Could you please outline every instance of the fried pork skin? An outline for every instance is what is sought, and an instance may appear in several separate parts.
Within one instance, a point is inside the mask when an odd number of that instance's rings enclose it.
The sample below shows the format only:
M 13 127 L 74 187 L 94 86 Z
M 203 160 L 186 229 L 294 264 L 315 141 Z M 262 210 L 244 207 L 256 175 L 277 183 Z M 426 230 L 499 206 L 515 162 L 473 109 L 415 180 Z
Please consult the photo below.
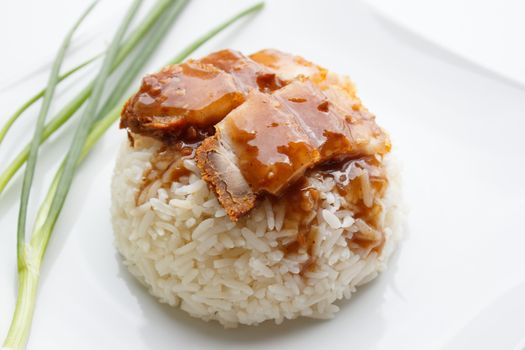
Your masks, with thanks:
M 201 129 L 215 127 L 215 134 L 205 133 L 194 153 L 203 178 L 213 190 L 231 219 L 236 221 L 252 209 L 261 195 L 279 196 L 307 171 L 319 165 L 341 160 L 386 154 L 391 150 L 388 136 L 375 122 L 375 117 L 361 104 L 350 81 L 302 58 L 275 50 L 262 50 L 248 57 L 231 50 L 222 50 L 201 59 L 165 68 L 161 72 L 145 77 L 139 91 L 126 104 L 122 113 L 121 126 L 132 132 L 156 138 L 167 143 L 183 140 L 188 128 Z

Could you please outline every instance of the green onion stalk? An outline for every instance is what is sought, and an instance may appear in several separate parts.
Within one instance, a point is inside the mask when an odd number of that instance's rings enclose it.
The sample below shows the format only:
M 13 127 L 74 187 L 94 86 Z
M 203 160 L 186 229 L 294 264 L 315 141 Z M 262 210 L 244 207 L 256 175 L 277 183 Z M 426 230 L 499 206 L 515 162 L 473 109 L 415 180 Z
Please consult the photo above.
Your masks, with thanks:
M 17 253 L 19 266 L 18 267 L 19 271 L 25 267 L 19 265 L 27 260 L 23 257 L 27 216 L 30 192 L 37 162 L 40 143 L 42 136 L 45 119 L 49 111 L 58 80 L 60 68 L 64 59 L 66 51 L 69 46 L 72 37 L 74 33 L 83 21 L 98 2 L 94 1 L 86 10 L 73 26 L 66 36 L 58 52 L 53 64 L 47 87 L 35 128 L 31 144 L 30 151 L 24 175 L 21 193 L 20 206 L 18 219 L 17 236 Z
M 113 64 L 110 71 L 114 72 L 140 43 L 143 42 L 144 37 L 148 34 L 167 10 L 178 2 L 171 0 L 159 0 L 145 18 L 131 34 L 127 40 L 121 45 L 118 55 Z M 94 85 L 94 81 L 92 81 L 68 103 L 45 125 L 42 136 L 41 142 L 45 142 L 49 137 L 72 117 L 75 113 L 88 99 L 91 95 Z M 0 195 L 10 181 L 27 160 L 30 152 L 30 145 L 28 144 L 23 148 L 0 175 Z M 5 136 L 11 125 L 25 109 L 21 108 L 18 111 L 22 110 L 19 114 L 15 113 L 15 118 L 11 117 L 0 133 L 0 142 Z M 40 98 L 38 93 L 23 105 L 28 107 Z M 44 94 L 46 89 L 43 89 L 41 93 Z
M 27 213 L 30 191 L 34 175 L 38 154 L 38 150 L 42 136 L 45 119 L 49 110 L 59 78 L 59 71 L 70 43 L 72 37 L 76 30 L 95 6 L 97 2 L 93 2 L 75 23 L 66 36 L 55 58 L 48 82 L 48 87 L 45 91 L 44 98 L 37 121 L 30 149 L 28 162 L 24 176 L 21 194 L 17 233 L 17 266 L 21 281 L 26 280 L 27 272 L 32 268 L 25 263 L 28 261 L 25 249 L 25 237 Z M 11 334 L 11 339 L 21 339 L 26 338 L 29 332 L 29 328 L 21 327 L 16 326 L 21 320 L 15 316 L 13 320 L 14 330 Z M 22 309 L 26 308 L 30 310 L 34 309 L 34 303 L 20 301 L 16 306 Z M 32 289 L 36 286 L 29 284 L 24 286 L 20 285 L 24 288 Z
M 36 161 L 36 153 L 42 137 L 43 119 L 48 110 L 57 80 L 58 70 L 62 61 L 71 36 L 81 20 L 86 16 L 87 11 L 77 23 L 66 39 L 57 57 L 50 79 L 52 85 L 47 87 L 42 112 L 39 116 L 30 153 L 30 166 L 24 177 L 24 182 L 22 192 L 17 239 L 18 290 L 19 291 L 14 315 L 4 345 L 7 349 L 21 349 L 25 348 L 29 333 L 36 298 L 27 298 L 26 295 L 36 294 L 39 272 L 39 265 L 35 263 L 35 250 L 25 242 L 25 218 L 33 172 Z M 81 127 L 86 127 L 86 122 L 96 111 L 106 81 L 118 52 L 118 47 L 130 24 L 143 0 L 134 0 L 118 30 L 106 54 L 100 71 L 94 83 L 93 94 L 83 115 L 72 145 L 75 146 L 75 141 L 80 142 L 80 152 L 87 135 L 87 129 L 83 138 Z M 56 206 L 50 206 L 50 211 L 57 210 Z M 71 173 L 68 167 L 63 174 Z M 69 156 L 73 155 L 70 149 Z M 61 179 L 67 179 L 64 175 Z M 70 164 L 66 162 L 66 167 Z
M 73 145 L 82 141 L 78 156 L 73 158 L 71 149 L 59 168 L 39 209 L 29 244 L 25 244 L 25 269 L 19 272 L 19 285 L 17 305 L 10 330 L 4 344 L 5 349 L 23 349 L 27 341 L 35 304 L 39 272 L 44 256 L 56 222 L 69 189 L 76 168 L 106 131 L 119 117 L 123 101 L 121 99 L 108 113 L 99 113 L 102 117 L 94 118 L 89 132 L 84 140 L 74 138 Z M 180 63 L 206 42 L 235 22 L 245 16 L 258 11 L 263 7 L 263 3 L 259 3 L 239 13 L 211 30 L 184 49 L 168 63 L 173 64 Z M 117 82 L 117 88 L 125 90 L 130 82 L 130 76 L 134 76 L 142 67 L 145 62 L 151 55 L 160 42 L 165 30 L 169 27 L 169 23 L 161 22 L 158 28 L 158 36 L 152 35 L 139 56 L 128 69 L 126 74 Z M 15 339 L 10 337 L 17 334 L 24 335 Z M 174 8 L 171 16 L 176 16 L 178 12 Z M 101 112 L 110 106 L 107 102 Z M 18 324 L 13 324 L 16 319 Z M 74 162 L 72 168 L 70 162 Z M 108 101 L 112 100 L 111 96 Z

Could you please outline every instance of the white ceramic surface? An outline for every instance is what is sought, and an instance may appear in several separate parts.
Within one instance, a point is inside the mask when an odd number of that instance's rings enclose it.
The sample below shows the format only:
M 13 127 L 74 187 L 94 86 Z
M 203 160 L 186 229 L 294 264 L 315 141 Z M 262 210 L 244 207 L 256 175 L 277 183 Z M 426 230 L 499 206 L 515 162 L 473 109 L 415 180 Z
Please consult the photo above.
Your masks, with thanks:
M 423 36 L 451 54 L 456 55 L 456 59 L 479 69 L 485 69 L 506 79 L 525 86 L 525 46 L 518 44 L 525 33 L 525 22 L 522 17 L 525 12 L 525 2 L 520 0 L 383 0 L 362 0 L 372 6 L 387 19 L 406 30 Z
M 257 327 L 226 330 L 216 324 L 193 319 L 183 312 L 157 303 L 126 271 L 113 247 L 109 213 L 109 186 L 116 149 L 126 134 L 113 127 L 82 165 L 52 239 L 44 265 L 29 349 L 251 349 L 485 349 L 518 350 L 525 348 L 525 229 L 522 222 L 525 205 L 525 90 L 466 68 L 404 32 L 395 30 L 366 5 L 352 1 L 271 1 L 263 12 L 206 45 L 195 56 L 228 46 L 247 53 L 270 46 L 293 52 L 353 78 L 366 105 L 377 115 L 379 123 L 391 132 L 395 151 L 403 163 L 404 191 L 409 209 L 408 236 L 386 270 L 377 280 L 360 289 L 349 302 L 341 302 L 342 310 L 333 321 L 295 320 L 276 326 L 270 323 Z M 31 1 L 4 3 L 8 10 L 0 12 L 0 100 L 1 120 L 47 80 L 47 73 L 34 74 L 14 86 L 15 78 L 46 68 L 64 33 L 88 2 L 81 0 Z M 0 337 L 4 337 L 15 302 L 15 230 L 20 177 L 0 196 Z M 229 0 L 214 1 L 193 0 L 147 70 L 153 71 L 186 44 L 214 24 L 252 2 Z M 68 66 L 100 50 L 111 36 L 128 1 L 103 1 L 77 37 Z M 33 214 L 59 158 L 70 140 L 53 138 L 43 149 L 32 204 Z M 26 137 L 38 109 L 32 108 L 0 148 L 0 170 L 22 144 L 16 141 Z M 87 76 L 82 74 L 62 87 L 59 101 L 63 102 L 81 87 Z

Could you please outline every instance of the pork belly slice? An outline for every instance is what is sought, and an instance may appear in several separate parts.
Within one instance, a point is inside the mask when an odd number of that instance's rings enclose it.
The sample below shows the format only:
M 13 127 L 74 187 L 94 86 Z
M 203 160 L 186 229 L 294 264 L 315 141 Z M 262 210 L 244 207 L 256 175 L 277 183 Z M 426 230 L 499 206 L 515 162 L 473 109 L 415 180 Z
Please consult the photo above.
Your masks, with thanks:
M 120 128 L 127 128 L 132 132 L 156 138 L 162 140 L 176 139 L 184 128 L 189 125 L 199 128 L 211 127 L 218 122 L 232 110 L 245 100 L 245 93 L 238 85 L 231 75 L 211 65 L 195 61 L 191 61 L 184 64 L 169 66 L 157 73 L 146 76 L 143 80 L 139 91 L 127 101 L 121 114 Z
M 253 208 L 258 193 L 264 192 L 276 195 L 297 179 L 312 164 L 320 158 L 319 152 L 311 143 L 309 137 L 298 122 L 295 116 L 273 97 L 253 90 L 243 104 L 234 110 L 216 126 L 216 134 L 209 138 L 197 149 L 196 158 L 203 177 L 211 186 L 231 219 L 236 220 Z
M 208 139 L 196 150 L 197 163 L 205 179 L 216 193 L 220 202 L 232 220 L 236 220 L 254 207 L 258 194 L 267 193 L 277 196 L 281 194 L 310 168 L 315 165 L 340 159 L 387 153 L 389 149 L 388 137 L 375 123 L 374 117 L 361 111 L 353 102 L 344 103 L 338 100 L 333 101 L 308 79 L 298 79 L 270 95 L 253 90 L 242 105 L 235 109 L 216 125 L 216 134 Z M 346 98 L 346 92 L 335 90 L 333 98 L 342 99 Z
M 334 113 L 344 118 L 336 118 L 340 123 L 344 119 L 351 135 L 348 139 L 354 143 L 355 152 L 362 154 L 372 154 L 377 153 L 384 154 L 390 151 L 391 145 L 388 135 L 376 124 L 375 118 L 362 104 L 356 93 L 355 86 L 348 77 L 336 74 L 301 57 L 273 49 L 265 49 L 250 55 L 251 59 L 275 71 L 277 76 L 294 87 L 287 86 L 273 94 L 277 97 L 292 92 L 302 94 L 298 89 L 300 85 L 297 81 L 304 82 L 303 89 L 308 89 L 309 93 L 318 101 L 322 96 L 329 101 L 325 106 L 330 109 L 330 114 Z M 335 155 L 347 147 L 346 142 L 340 135 L 348 136 L 343 125 L 331 124 L 340 134 L 335 133 L 330 141 L 331 145 L 325 146 L 326 151 L 331 150 Z M 308 113 L 303 116 L 304 122 L 310 121 L 309 126 L 315 130 L 317 123 L 316 114 Z M 326 127 L 328 133 L 335 129 L 330 127 L 330 123 L 317 126 L 318 130 Z M 297 104 L 296 109 L 304 113 L 306 109 Z M 313 104 L 309 102 L 308 110 L 313 111 Z M 328 119 L 332 122 L 336 121 L 332 118 Z M 342 143 L 338 147 L 337 143 Z

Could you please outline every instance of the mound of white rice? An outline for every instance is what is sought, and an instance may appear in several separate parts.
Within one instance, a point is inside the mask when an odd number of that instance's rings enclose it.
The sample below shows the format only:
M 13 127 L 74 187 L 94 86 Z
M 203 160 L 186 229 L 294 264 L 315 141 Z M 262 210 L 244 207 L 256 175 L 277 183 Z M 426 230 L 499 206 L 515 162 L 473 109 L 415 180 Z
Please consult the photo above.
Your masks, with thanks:
M 357 287 L 373 279 L 382 270 L 400 235 L 397 173 L 391 165 L 387 165 L 389 185 L 381 204 L 383 208 L 381 219 L 385 228 L 386 242 L 379 256 L 373 252 L 365 256 L 352 252 L 346 244 L 356 230 L 366 229 L 366 223 L 359 219 L 354 219 L 351 212 L 344 209 L 344 200 L 334 189 L 334 180 L 315 181 L 315 186 L 321 193 L 322 203 L 317 214 L 318 228 L 313 253 L 316 258 L 316 268 L 301 274 L 301 268 L 308 258 L 306 251 L 290 254 L 283 253 L 283 246 L 295 240 L 297 231 L 283 229 L 285 209 L 266 200 L 254 209 L 249 216 L 234 223 L 226 215 L 224 210 L 199 174 L 199 170 L 191 159 L 184 160 L 184 165 L 192 174 L 181 178 L 167 189 L 155 184 L 149 188 L 143 204 L 136 206 L 136 196 L 140 190 L 143 174 L 151 165 L 150 161 L 160 146 L 157 141 L 131 147 L 126 141 L 118 156 L 112 184 L 112 217 L 117 246 L 129 270 L 162 302 L 179 307 L 191 315 L 206 320 L 216 320 L 228 328 L 240 324 L 254 325 L 272 318 L 277 323 L 300 316 L 319 318 L 331 318 L 339 309 L 334 301 L 350 297 Z

